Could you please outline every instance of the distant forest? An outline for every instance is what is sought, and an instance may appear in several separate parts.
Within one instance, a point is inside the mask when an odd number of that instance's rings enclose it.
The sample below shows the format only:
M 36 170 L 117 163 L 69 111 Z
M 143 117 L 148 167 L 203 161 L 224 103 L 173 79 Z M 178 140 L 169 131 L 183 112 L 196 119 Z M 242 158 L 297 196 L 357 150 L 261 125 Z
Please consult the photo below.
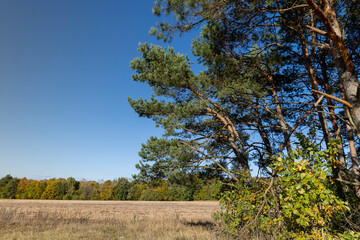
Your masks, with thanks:
M 66 179 L 62 178 L 54 178 L 47 180 L 19 179 L 7 174 L 6 176 L 0 179 L 0 198 L 5 199 L 46 199 L 69 200 L 127 200 L 172 201 L 210 200 L 216 200 L 220 198 L 220 193 L 224 186 L 221 182 L 221 178 L 205 178 L 198 175 L 190 175 L 179 178 L 143 181 L 137 180 L 130 181 L 125 178 L 119 178 L 115 180 L 108 180 L 99 182 L 83 180 L 78 181 L 71 177 Z

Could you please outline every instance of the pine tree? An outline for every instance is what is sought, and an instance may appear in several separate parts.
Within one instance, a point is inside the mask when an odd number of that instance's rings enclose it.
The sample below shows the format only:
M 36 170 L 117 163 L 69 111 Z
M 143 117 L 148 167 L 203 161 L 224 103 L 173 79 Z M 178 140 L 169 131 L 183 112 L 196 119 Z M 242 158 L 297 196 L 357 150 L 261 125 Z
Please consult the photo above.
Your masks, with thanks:
M 142 116 L 148 117 L 166 129 L 165 139 L 161 140 L 152 139 L 142 150 L 142 163 L 150 160 L 156 162 L 154 168 L 163 169 L 156 164 L 171 159 L 173 166 L 181 162 L 187 162 L 189 166 L 208 167 L 210 162 L 218 163 L 217 168 L 222 169 L 236 179 L 230 169 L 249 171 L 249 162 L 253 160 L 267 173 L 271 174 L 267 168 L 272 156 L 286 149 L 290 152 L 295 132 L 308 130 L 308 125 L 315 121 L 317 133 L 324 141 L 326 146 L 332 138 L 340 140 L 338 160 L 340 164 L 334 171 L 334 178 L 355 188 L 356 195 L 360 198 L 360 175 L 357 154 L 357 146 L 359 139 L 354 139 L 354 133 L 359 137 L 360 109 L 358 89 L 359 83 L 357 74 L 359 47 L 360 24 L 357 20 L 359 3 L 355 1 L 336 1 L 326 0 L 318 2 L 313 0 L 299 1 L 217 1 L 205 1 L 187 0 L 183 1 L 159 0 L 152 11 L 157 15 L 174 15 L 175 21 L 171 23 L 159 23 L 157 27 L 152 29 L 151 33 L 166 41 L 170 41 L 176 32 L 180 34 L 201 27 L 201 34 L 193 43 L 193 53 L 206 70 L 196 76 L 191 70 L 191 64 L 187 56 L 176 54 L 174 50 L 143 44 L 138 48 L 143 57 L 134 60 L 130 66 L 137 71 L 134 80 L 148 83 L 154 89 L 154 96 L 149 100 L 130 100 L 131 106 Z M 173 146 L 167 160 L 159 151 L 144 155 L 145 150 L 156 150 L 151 146 L 161 141 L 168 141 L 168 146 L 177 141 L 178 147 Z M 188 158 L 180 161 L 175 152 L 183 154 Z M 255 141 L 248 137 L 255 135 L 262 141 Z M 162 160 L 156 159 L 151 155 L 158 155 Z M 345 131 L 340 129 L 345 126 Z

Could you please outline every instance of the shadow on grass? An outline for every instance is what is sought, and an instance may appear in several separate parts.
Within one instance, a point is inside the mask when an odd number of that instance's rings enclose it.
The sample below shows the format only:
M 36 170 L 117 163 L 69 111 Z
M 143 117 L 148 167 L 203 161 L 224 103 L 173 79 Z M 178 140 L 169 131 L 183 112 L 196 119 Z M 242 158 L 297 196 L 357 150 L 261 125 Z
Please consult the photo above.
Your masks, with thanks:
M 191 221 L 183 221 L 183 224 L 187 226 L 200 226 L 202 227 L 211 229 L 211 228 L 215 227 L 215 224 L 213 222 L 209 221 L 199 221 L 195 222 Z

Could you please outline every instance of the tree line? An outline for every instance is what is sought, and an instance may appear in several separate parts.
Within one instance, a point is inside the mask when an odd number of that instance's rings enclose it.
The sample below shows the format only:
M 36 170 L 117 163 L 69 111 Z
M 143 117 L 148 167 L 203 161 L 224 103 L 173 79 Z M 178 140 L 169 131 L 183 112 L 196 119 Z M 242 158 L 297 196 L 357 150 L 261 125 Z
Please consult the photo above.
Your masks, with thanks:
M 130 181 L 125 178 L 120 178 L 113 180 L 108 180 L 99 182 L 95 181 L 88 181 L 84 180 L 78 181 L 71 177 L 66 179 L 62 178 L 55 178 L 47 180 L 37 180 L 22 178 L 20 179 L 7 175 L 0 179 L 0 199 L 46 199 L 69 200 L 134 200 L 157 201 L 181 201 L 204 200 L 215 200 L 219 199 L 223 185 L 221 180 L 216 178 L 210 179 L 201 178 L 199 175 L 184 176 L 182 179 L 143 181 L 138 180 Z

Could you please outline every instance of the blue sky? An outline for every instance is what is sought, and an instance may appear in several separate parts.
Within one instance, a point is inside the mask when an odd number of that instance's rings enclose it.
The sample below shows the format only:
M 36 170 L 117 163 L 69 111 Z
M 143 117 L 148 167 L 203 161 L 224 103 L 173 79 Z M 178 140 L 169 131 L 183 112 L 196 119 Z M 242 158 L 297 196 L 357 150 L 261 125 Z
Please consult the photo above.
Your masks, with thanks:
M 136 172 L 135 165 L 139 160 L 138 153 L 142 144 L 152 135 L 161 136 L 162 130 L 155 127 L 151 120 L 138 117 L 128 104 L 127 98 L 149 97 L 151 91 L 146 85 L 132 81 L 129 62 L 139 55 L 137 51 L 139 41 L 165 45 L 148 34 L 150 27 L 162 20 L 152 15 L 153 0 L 140 0 L 126 1 L 110 0 L 104 1 L 96 0 L 1 0 L 0 5 L 0 126 L 0 177 L 10 174 L 14 177 L 40 179 L 58 177 L 97 180 L 121 177 L 129 177 Z M 192 35 L 186 35 L 177 39 L 171 44 L 177 52 L 190 53 Z

